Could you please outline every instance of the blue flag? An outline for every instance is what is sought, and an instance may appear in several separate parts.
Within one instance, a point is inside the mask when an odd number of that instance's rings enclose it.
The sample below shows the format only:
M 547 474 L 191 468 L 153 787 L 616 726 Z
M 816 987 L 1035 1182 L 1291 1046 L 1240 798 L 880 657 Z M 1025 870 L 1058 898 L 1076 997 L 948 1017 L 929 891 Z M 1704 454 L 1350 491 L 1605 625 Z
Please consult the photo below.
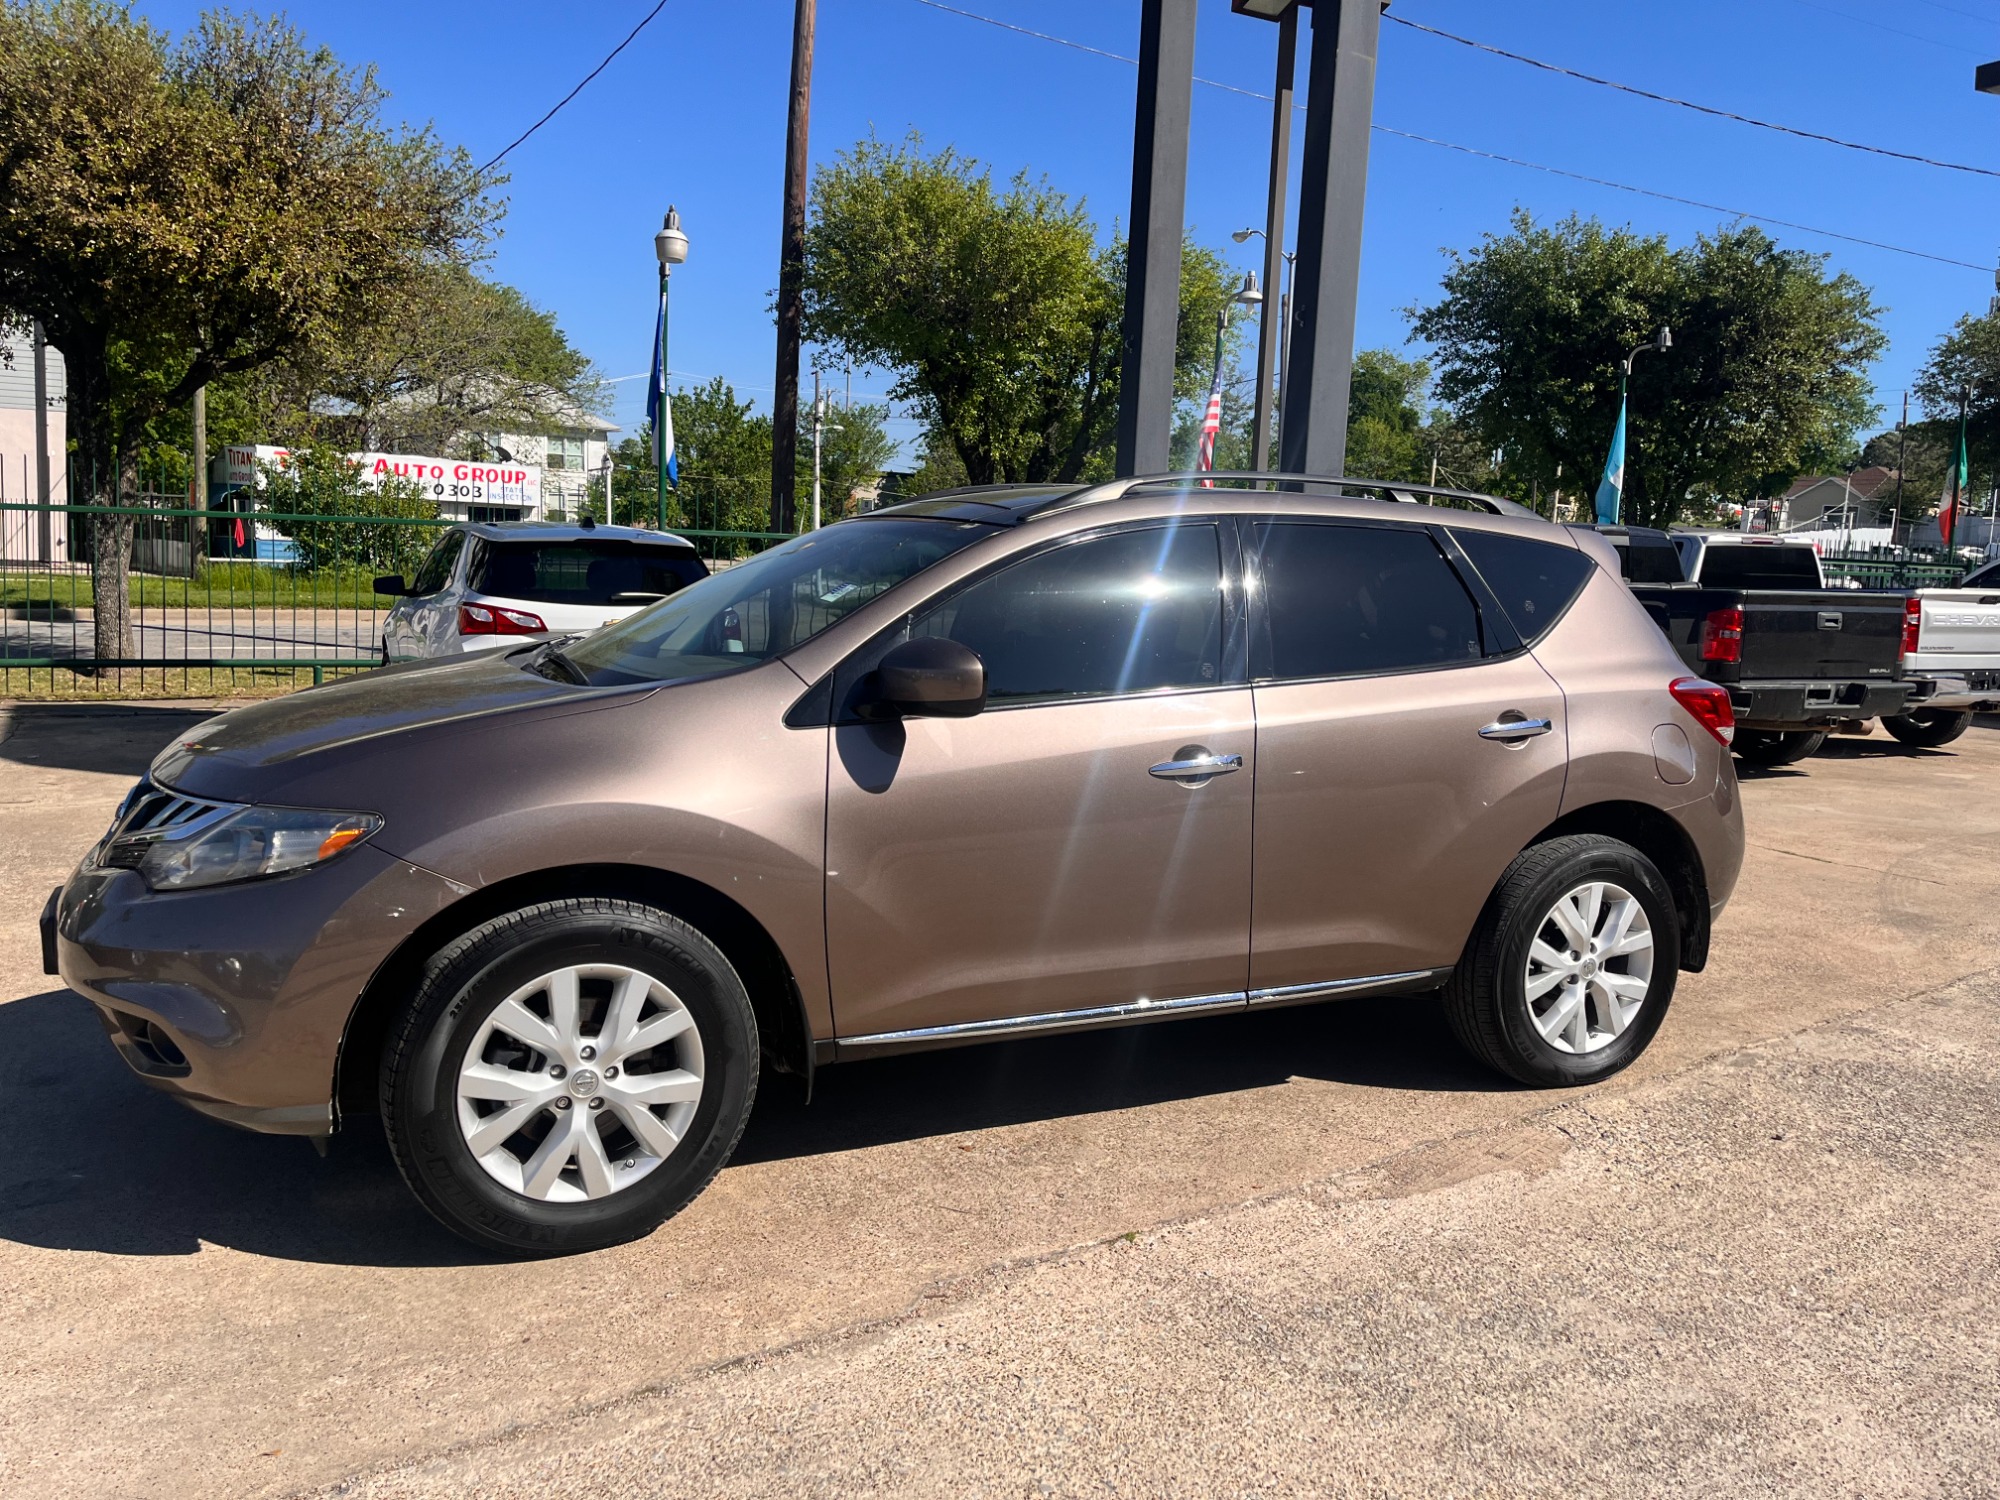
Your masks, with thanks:
M 1621 391 L 1621 404 L 1610 448 L 1595 499 L 1596 522 L 1603 525 L 1617 525 L 1620 519 L 1624 481 L 1626 445 L 1626 402 Z
M 663 284 L 656 331 L 646 413 L 652 428 L 655 466 L 664 470 L 670 485 L 678 487 L 677 458 L 670 404 L 667 392 L 667 373 L 664 356 L 666 325 L 666 292 Z

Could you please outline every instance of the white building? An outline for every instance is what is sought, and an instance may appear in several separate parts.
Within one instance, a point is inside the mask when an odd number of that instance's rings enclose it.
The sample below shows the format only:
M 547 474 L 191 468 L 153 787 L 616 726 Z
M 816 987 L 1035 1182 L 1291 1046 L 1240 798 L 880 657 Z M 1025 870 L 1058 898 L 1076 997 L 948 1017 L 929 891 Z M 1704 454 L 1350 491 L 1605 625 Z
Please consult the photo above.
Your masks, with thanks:
M 608 481 L 612 434 L 618 430 L 614 423 L 574 410 L 557 413 L 547 427 L 535 432 L 481 432 L 470 435 L 468 449 L 481 459 L 538 467 L 541 472 L 541 511 L 535 519 L 574 519 L 587 500 L 600 518 L 608 516 Z
M 60 562 L 68 560 L 68 516 L 13 508 L 41 502 L 37 459 L 34 343 L 27 332 L 0 329 L 0 506 L 0 557 L 10 561 Z M 51 346 L 45 347 L 46 433 L 50 504 L 68 504 L 66 448 L 66 379 L 62 353 Z

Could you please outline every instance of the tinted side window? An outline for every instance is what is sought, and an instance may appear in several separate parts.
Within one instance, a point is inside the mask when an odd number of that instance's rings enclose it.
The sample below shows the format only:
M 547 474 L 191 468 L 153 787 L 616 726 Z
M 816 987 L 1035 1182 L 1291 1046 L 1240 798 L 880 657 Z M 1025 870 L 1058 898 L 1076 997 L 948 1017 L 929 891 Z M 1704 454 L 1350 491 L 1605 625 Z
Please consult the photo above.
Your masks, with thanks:
M 2000 562 L 1976 569 L 1962 581 L 1960 587 L 1977 587 L 2000 586 Z
M 1259 675 L 1283 680 L 1366 674 L 1461 663 L 1481 656 L 1477 610 L 1462 584 L 1427 532 L 1415 529 L 1281 522 L 1259 528 L 1256 565 L 1269 621 L 1270 659 Z
M 443 534 L 426 557 L 410 587 L 410 592 L 416 596 L 432 595 L 442 590 L 450 580 L 452 568 L 464 543 L 466 533 L 452 528 Z
M 1628 548 L 1620 549 L 1624 575 L 1629 581 L 1639 583 L 1677 583 L 1685 581 L 1679 555 L 1671 543 L 1663 537 L 1655 538 L 1633 535 Z
M 1456 532 L 1457 539 L 1499 601 L 1524 642 L 1531 645 L 1544 635 L 1581 590 L 1596 564 L 1576 548 L 1519 537 L 1467 529 Z M 1629 556 L 1636 562 L 1641 555 L 1635 539 Z
M 1053 548 L 970 585 L 915 621 L 911 634 L 951 638 L 975 650 L 987 668 L 989 702 L 1046 700 L 1213 686 L 1220 677 L 1223 608 L 1219 540 L 1213 524 L 1195 524 L 1117 533 Z

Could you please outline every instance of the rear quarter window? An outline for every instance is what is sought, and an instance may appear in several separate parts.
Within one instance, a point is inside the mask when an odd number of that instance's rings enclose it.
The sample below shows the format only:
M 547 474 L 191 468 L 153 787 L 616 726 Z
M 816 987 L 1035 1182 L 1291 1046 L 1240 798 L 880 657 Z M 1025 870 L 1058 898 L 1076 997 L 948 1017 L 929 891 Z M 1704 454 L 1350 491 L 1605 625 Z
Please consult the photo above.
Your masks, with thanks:
M 1525 645 L 1532 645 L 1546 634 L 1582 590 L 1596 564 L 1576 547 L 1504 534 L 1465 529 L 1455 532 L 1456 539 L 1501 605 Z

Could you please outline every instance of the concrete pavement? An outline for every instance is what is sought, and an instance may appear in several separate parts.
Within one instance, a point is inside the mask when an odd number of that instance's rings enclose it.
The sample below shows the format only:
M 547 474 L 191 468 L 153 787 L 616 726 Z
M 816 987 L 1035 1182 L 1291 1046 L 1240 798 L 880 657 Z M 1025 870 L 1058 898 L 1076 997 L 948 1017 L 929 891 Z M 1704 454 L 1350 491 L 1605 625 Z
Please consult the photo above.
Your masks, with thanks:
M 1801 766 L 1745 780 L 1751 856 L 1708 974 L 1687 978 L 1653 1051 L 1612 1085 L 1559 1098 L 1508 1088 L 1457 1054 L 1431 1001 L 1390 1000 L 1021 1043 L 829 1070 L 810 1110 L 773 1079 L 737 1161 L 690 1211 L 641 1244 L 574 1261 L 511 1267 L 474 1258 L 411 1205 L 375 1140 L 342 1140 L 322 1163 L 303 1144 L 234 1134 L 189 1115 L 126 1077 L 79 1002 L 38 976 L 31 917 L 155 748 L 199 715 L 24 707 L 0 749 L 0 1281 L 0 1489 L 47 1495 L 283 1494 L 346 1483 L 350 1494 L 723 1493 L 1565 1493 L 1748 1489 L 1967 1494 L 1996 1469 L 1991 1317 L 1994 968 L 2000 965 L 2000 723 L 1990 721 L 1944 754 L 1845 740 Z M 1785 1300 L 1781 1251 L 1817 1254 L 1808 1303 Z M 1832 1161 L 1767 1138 L 1790 1116 L 1835 1143 Z M 1867 1441 L 1823 1437 L 1865 1414 Z M 1895 1383 L 1864 1378 L 1868 1349 Z

